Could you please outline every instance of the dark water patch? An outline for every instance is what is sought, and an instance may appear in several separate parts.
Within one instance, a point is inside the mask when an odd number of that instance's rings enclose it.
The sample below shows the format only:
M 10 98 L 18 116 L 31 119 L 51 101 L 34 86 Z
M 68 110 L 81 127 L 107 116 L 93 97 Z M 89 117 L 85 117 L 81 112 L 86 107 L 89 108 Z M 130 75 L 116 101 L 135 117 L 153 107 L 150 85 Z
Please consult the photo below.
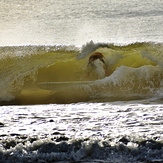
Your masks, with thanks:
M 4 123 L 0 122 L 0 127 L 4 127 L 6 125 Z

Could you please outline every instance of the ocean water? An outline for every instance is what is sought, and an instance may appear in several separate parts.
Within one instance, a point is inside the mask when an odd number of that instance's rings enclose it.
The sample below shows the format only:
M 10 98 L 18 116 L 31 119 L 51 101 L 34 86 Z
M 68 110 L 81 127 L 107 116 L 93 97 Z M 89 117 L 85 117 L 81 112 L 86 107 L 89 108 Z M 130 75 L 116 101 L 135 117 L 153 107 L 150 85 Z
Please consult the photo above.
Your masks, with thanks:
M 122 1 L 114 0 L 71 0 L 67 1 L 45 0 L 40 1 L 36 0 L 25 1 L 19 0 L 0 0 L 0 7 L 0 109 L 0 163 L 11 163 L 15 162 L 20 163 L 51 163 L 55 162 L 64 163 L 76 162 L 91 163 L 96 162 L 101 163 L 105 162 L 110 163 L 150 163 L 163 162 L 163 61 L 162 62 L 163 54 L 163 2 L 160 0 L 148 0 L 144 1 L 136 0 L 132 1 L 126 0 Z M 98 51 L 104 56 L 105 66 L 107 70 L 107 76 L 103 77 L 99 77 L 99 69 L 89 69 L 88 64 L 90 55 Z M 83 84 L 86 80 L 87 84 Z

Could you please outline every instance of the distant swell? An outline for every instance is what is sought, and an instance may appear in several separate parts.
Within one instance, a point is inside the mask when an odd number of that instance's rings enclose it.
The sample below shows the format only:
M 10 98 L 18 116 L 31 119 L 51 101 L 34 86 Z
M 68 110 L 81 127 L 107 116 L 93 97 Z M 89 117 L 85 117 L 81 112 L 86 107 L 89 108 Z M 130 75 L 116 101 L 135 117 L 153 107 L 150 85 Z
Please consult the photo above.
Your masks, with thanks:
M 93 43 L 92 41 L 84 45 L 80 49 L 74 46 L 28 46 L 6 47 L 0 47 L 0 79 L 1 77 L 0 86 L 1 91 L 0 94 L 0 98 L 1 104 L 31 104 L 54 103 L 66 103 L 96 100 L 112 101 L 113 100 L 126 100 L 144 98 L 152 97 L 153 95 L 158 96 L 162 95 L 163 73 L 162 69 L 163 67 L 163 45 L 154 43 L 134 43 L 130 45 L 120 46 L 104 43 Z M 102 79 L 99 79 L 94 71 L 89 76 L 87 66 L 89 57 L 95 51 L 104 54 L 106 65 L 110 75 Z M 76 87 L 77 86 L 66 88 L 63 84 L 63 89 L 57 90 L 46 90 L 38 88 L 38 84 L 42 82 L 60 82 L 83 81 L 91 81 L 96 81 L 92 84 Z

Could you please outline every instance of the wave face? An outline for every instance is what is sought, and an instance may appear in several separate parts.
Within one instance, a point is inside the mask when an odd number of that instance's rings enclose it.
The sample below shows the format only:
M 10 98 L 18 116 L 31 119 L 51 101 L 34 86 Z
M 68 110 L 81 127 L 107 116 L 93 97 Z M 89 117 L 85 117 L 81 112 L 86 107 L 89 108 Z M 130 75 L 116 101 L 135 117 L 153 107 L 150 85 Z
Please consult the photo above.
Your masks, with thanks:
M 121 46 L 104 43 L 93 43 L 92 41 L 82 46 L 81 49 L 74 46 L 22 46 L 0 47 L 0 79 L 1 77 L 0 86 L 1 91 L 0 94 L 0 98 L 1 104 L 20 104 L 65 103 L 77 102 L 93 100 L 93 101 L 104 100 L 102 101 L 122 100 L 139 99 L 153 97 L 161 97 L 163 85 L 163 60 L 162 62 L 163 54 L 163 44 L 149 43 L 134 43 L 129 45 Z M 89 71 L 87 66 L 89 57 L 93 52 L 99 52 L 103 54 L 108 74 L 105 78 L 99 79 L 95 71 Z M 91 84 L 71 87 L 63 87 L 63 89 L 53 90 L 44 90 L 39 88 L 38 84 L 42 82 L 55 82 L 90 81 L 90 80 L 95 82 Z

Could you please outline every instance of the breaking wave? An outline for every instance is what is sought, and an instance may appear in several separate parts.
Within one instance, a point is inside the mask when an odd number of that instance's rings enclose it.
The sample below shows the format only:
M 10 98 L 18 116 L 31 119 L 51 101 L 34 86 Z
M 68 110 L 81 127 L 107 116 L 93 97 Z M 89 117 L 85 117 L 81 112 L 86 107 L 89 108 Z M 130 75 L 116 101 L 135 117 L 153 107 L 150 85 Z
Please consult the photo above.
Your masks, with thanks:
M 163 82 L 163 70 L 162 72 L 163 64 L 163 45 L 160 43 L 135 43 L 128 45 L 118 45 L 103 43 L 95 43 L 91 41 L 80 48 L 73 46 L 62 46 L 58 45 L 52 46 L 22 46 L 0 47 L 0 79 L 1 77 L 0 86 L 1 91 L 0 94 L 0 98 L 1 104 L 30 104 L 53 103 L 67 103 L 94 100 L 102 100 L 106 101 L 115 100 L 125 100 L 146 98 L 154 96 L 159 96 L 162 94 Z M 95 52 L 99 52 L 103 54 L 108 72 L 108 76 L 102 79 L 99 79 L 95 72 L 88 76 L 88 67 L 87 67 L 89 56 Z M 63 88 L 59 90 L 45 90 L 38 87 L 38 84 L 44 82 L 70 82 L 73 81 L 94 81 L 92 84 L 70 87 L 65 87 L 63 84 Z

